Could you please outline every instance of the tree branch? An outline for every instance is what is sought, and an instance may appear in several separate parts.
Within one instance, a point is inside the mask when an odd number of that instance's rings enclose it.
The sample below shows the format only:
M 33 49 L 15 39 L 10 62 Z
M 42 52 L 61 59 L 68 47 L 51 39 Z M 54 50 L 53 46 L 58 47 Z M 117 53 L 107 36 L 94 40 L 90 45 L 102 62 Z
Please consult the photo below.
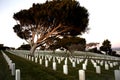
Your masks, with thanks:
M 59 25 L 50 31 L 45 34 L 46 35 L 40 36 L 42 37 L 38 39 L 37 42 L 38 43 L 42 42 L 40 41 L 42 40 L 43 41 L 49 37 L 49 36 L 55 32 L 57 32 L 55 31 L 61 27 L 61 24 L 59 24 Z

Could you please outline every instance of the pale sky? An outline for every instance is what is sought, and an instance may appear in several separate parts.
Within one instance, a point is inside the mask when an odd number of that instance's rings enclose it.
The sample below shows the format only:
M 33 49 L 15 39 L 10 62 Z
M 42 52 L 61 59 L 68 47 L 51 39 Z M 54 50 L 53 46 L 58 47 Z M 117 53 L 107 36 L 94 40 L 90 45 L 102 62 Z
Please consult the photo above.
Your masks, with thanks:
M 120 36 L 119 38 L 120 30 L 120 8 L 120 0 L 77 0 L 79 1 L 81 6 L 83 6 L 88 9 L 89 15 L 89 24 L 88 26 L 90 29 L 89 33 L 87 34 L 82 35 L 82 37 L 86 38 L 87 43 L 92 42 L 99 42 L 100 44 L 106 39 L 107 39 L 111 41 L 112 47 L 120 47 Z M 4 44 L 5 46 L 14 47 L 16 48 L 20 46 L 25 41 L 19 38 L 13 31 L 13 27 L 16 23 L 14 19 L 13 18 L 13 14 L 20 11 L 22 9 L 27 9 L 31 7 L 33 3 L 42 3 L 46 1 L 47 0 L 0 0 L 0 44 Z

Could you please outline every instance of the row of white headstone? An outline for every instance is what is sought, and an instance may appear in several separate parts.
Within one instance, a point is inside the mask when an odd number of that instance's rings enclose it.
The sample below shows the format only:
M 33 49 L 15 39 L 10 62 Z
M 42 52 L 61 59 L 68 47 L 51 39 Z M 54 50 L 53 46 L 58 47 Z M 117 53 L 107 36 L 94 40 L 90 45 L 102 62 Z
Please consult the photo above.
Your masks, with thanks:
M 68 63 L 68 58 L 62 57 L 57 57 L 59 56 L 54 57 L 50 55 L 41 55 L 37 57 L 32 57 L 25 54 L 26 55 L 20 55 L 23 57 L 29 59 L 27 60 L 35 61 L 35 63 L 38 63 L 38 61 L 41 65 L 43 60 L 45 57 L 45 67 L 48 67 L 48 62 L 51 61 L 52 57 L 53 59 L 53 70 L 56 70 L 56 65 L 57 67 L 56 62 L 55 60 L 57 60 L 60 65 L 61 61 L 65 60 L 64 61 L 63 69 L 63 73 L 67 75 L 68 73 L 68 68 L 67 61 Z M 73 67 L 76 67 L 76 62 L 78 64 L 83 61 L 84 61 L 83 65 L 82 66 L 82 70 L 77 71 L 79 72 L 79 76 L 83 76 L 78 79 L 81 80 L 85 80 L 85 71 L 87 68 L 88 59 L 83 60 L 85 59 L 84 58 L 82 59 L 77 58 L 69 57 L 70 62 L 71 62 Z M 111 68 L 114 66 L 118 65 L 118 62 L 115 62 L 111 63 L 110 61 L 106 61 L 104 62 L 102 59 L 101 61 L 99 60 L 94 61 L 93 59 L 90 59 L 93 65 L 96 69 L 96 73 L 101 74 L 101 69 L 99 65 L 96 64 L 100 64 L 102 67 L 104 63 L 105 63 L 105 70 L 109 70 L 109 64 Z M 120 72 L 120 70 L 115 70 L 115 78 L 116 80 L 120 80 L 120 78 L 118 79 L 116 79 L 116 75 Z M 119 77 L 118 75 L 117 78 Z
M 101 60 L 103 61 L 98 60 L 94 61 L 92 58 L 91 61 L 95 68 L 97 65 L 97 64 L 101 66 L 103 66 L 104 63 L 105 70 L 110 70 L 108 69 L 112 68 L 116 66 L 120 66 L 118 62 L 114 61 L 116 62 L 105 61 Z M 119 68 L 120 70 L 120 67 Z
M 57 57 L 53 57 L 53 66 L 52 66 L 54 71 L 55 69 L 56 71 L 57 66 L 56 68 L 57 65 L 56 64 L 55 58 L 57 59 L 59 64 L 60 64 L 63 59 L 64 61 L 64 57 Z M 68 58 L 65 58 L 64 64 L 63 67 L 63 73 L 67 75 L 68 75 L 68 64 L 67 66 L 68 62 Z M 85 80 L 85 71 L 83 70 L 79 70 L 78 72 L 79 76 L 79 80 Z M 49 57 L 49 60 L 45 59 L 45 67 L 48 67 L 48 60 L 49 62 L 51 57 Z M 75 65 L 75 61 L 72 61 L 72 66 L 75 67 L 77 67 Z M 35 63 L 39 62 L 38 61 L 37 57 L 35 57 Z M 42 59 L 41 57 L 39 63 L 42 64 L 43 57 Z M 30 56 L 28 59 L 30 60 Z M 32 61 L 34 60 L 33 58 Z
M 14 76 L 15 76 L 15 80 L 20 80 L 20 69 L 15 69 L 15 63 L 13 63 L 11 59 L 2 51 L 3 56 L 8 64 L 9 68 L 11 71 L 11 75 Z
M 113 62 L 113 63 L 109 61 L 107 62 L 106 60 L 105 65 L 105 70 L 109 70 L 109 68 L 113 68 L 115 66 L 120 64 L 120 63 L 116 62 Z M 118 70 L 114 70 L 115 80 L 120 80 L 120 65 Z
M 88 58 L 97 59 L 101 59 L 104 60 L 102 59 L 107 60 L 120 60 L 120 58 L 111 56 L 106 55 L 108 56 L 104 55 L 100 55 L 96 54 L 96 56 L 91 56 L 93 55 L 89 56 L 83 56 L 85 55 L 81 56 L 78 56 L 82 58 Z M 27 50 L 11 50 L 11 52 L 17 53 L 18 56 L 20 54 L 21 56 L 21 52 L 23 54 L 29 54 L 31 52 Z M 52 51 L 35 51 L 35 56 L 38 56 L 42 54 L 48 53 L 52 53 Z M 78 51 L 77 53 L 82 53 Z M 83 54 L 85 54 L 84 52 Z M 88 53 L 89 53 L 89 52 L 88 51 Z M 94 55 L 95 55 L 95 54 L 94 53 Z
M 102 65 L 103 66 L 103 61 L 100 62 L 98 60 L 95 62 L 94 60 L 91 59 L 91 61 L 93 65 L 96 68 L 96 73 L 100 74 L 101 73 L 101 69 L 100 66 L 97 65 L 97 63 L 100 63 L 100 65 Z M 107 61 L 105 62 L 105 70 L 109 70 L 109 67 L 113 68 L 114 66 L 118 65 L 118 62 L 114 62 L 112 63 L 110 61 L 107 62 Z M 120 67 L 119 67 L 119 70 L 114 70 L 115 80 L 120 80 Z M 96 63 L 96 62 L 98 62 Z M 101 64 L 102 63 L 102 64 Z
M 96 64 L 100 64 L 102 67 L 105 62 L 105 70 L 109 70 L 109 67 L 114 68 L 113 67 L 118 65 L 118 62 L 102 61 L 104 60 L 101 61 L 97 60 L 95 61 L 97 62 L 93 61 L 93 59 L 91 59 L 91 61 L 95 68 L 99 66 Z M 84 60 L 84 59 L 75 58 L 69 57 L 70 62 L 71 62 L 73 67 L 76 67 L 76 62 L 78 64 Z M 65 64 L 67 64 L 67 57 L 66 60 L 64 57 L 53 57 L 53 61 L 54 63 L 56 58 L 59 64 L 60 63 L 61 63 L 62 60 L 63 62 L 64 58 L 65 60 Z M 45 55 L 45 61 L 47 65 L 49 60 L 50 62 L 52 58 L 52 56 L 47 55 L 46 57 Z M 88 64 L 88 60 L 87 58 L 83 64 L 83 69 L 86 70 L 87 62 Z M 42 59 L 43 61 L 44 56 L 39 56 L 40 61 L 39 59 L 40 64 L 42 64 Z M 34 61 L 34 57 L 31 58 L 31 56 L 26 57 L 28 56 L 25 57 L 30 60 L 32 59 L 32 61 Z M 38 61 L 38 57 L 35 57 L 35 63 L 39 62 Z M 110 65 L 111 66 L 109 66 L 109 65 Z
M 60 64 L 61 60 L 64 60 L 63 71 L 63 73 L 67 75 L 68 73 L 68 68 L 67 61 L 68 63 L 68 58 L 61 57 L 53 57 L 53 70 L 56 70 L 56 65 L 55 58 L 57 59 Z M 82 66 L 83 68 L 83 70 L 80 70 L 78 71 L 79 75 L 79 80 L 85 80 L 85 71 L 87 66 L 88 60 L 89 59 L 86 59 Z M 91 61 L 93 65 L 96 70 L 97 75 L 98 74 L 101 74 L 101 69 L 99 65 L 97 65 L 98 63 L 102 65 L 103 67 L 103 61 L 99 62 L 101 61 L 97 60 L 96 59 L 96 63 L 92 58 Z M 69 57 L 70 62 L 71 62 L 73 67 L 76 67 L 76 62 L 79 63 L 85 60 L 83 59 L 73 58 Z M 105 62 L 105 70 L 109 70 L 109 64 L 111 68 L 112 67 L 118 65 L 118 62 L 114 62 L 112 63 L 108 61 L 109 62 L 105 61 L 104 64 Z M 48 61 L 51 61 L 52 57 L 47 55 L 46 57 L 45 55 L 45 67 L 48 67 Z M 118 75 L 120 70 L 115 70 L 114 74 L 115 73 L 115 78 L 117 80 L 119 80 L 120 78 L 117 78 L 120 76 L 116 76 L 117 75 Z M 44 57 L 43 56 L 39 56 L 40 58 L 40 62 L 39 60 L 40 64 L 42 64 L 42 61 Z M 38 61 L 38 59 L 36 56 L 35 58 L 35 63 L 39 62 Z M 29 57 L 26 58 L 31 59 Z M 31 60 L 34 61 L 34 59 Z M 80 77 L 81 76 L 83 77 Z
M 65 57 L 58 57 L 57 55 L 56 57 L 53 57 L 49 55 L 46 55 L 46 56 L 33 57 L 34 56 L 24 55 L 24 58 L 25 58 L 31 61 L 34 61 L 35 63 L 38 63 L 39 62 L 39 64 L 41 64 L 42 65 L 43 59 L 45 58 L 45 67 L 48 67 L 48 63 L 49 63 L 49 61 L 51 61 L 51 59 L 53 59 L 53 64 L 52 65 L 53 70 L 57 70 L 56 59 L 58 63 L 60 64 L 62 60 L 63 61 L 64 59 L 63 72 L 64 74 L 68 75 L 68 58 L 65 58 Z M 76 61 L 77 61 L 78 64 L 84 60 L 84 59 L 78 59 L 76 60 L 76 58 L 69 58 L 69 60 L 71 61 L 73 67 L 76 67 Z M 78 75 L 79 75 L 79 80 L 85 80 L 85 71 L 84 70 L 80 70 L 78 71 Z M 85 64 L 87 65 L 87 62 L 88 60 L 85 61 Z M 22 56 L 23 57 L 23 56 Z M 38 59 L 39 58 L 39 59 Z M 39 61 L 38 61 L 39 60 Z
M 65 59 L 63 67 L 63 73 L 67 75 L 68 73 L 68 68 L 67 61 L 68 63 L 68 58 L 61 57 L 53 57 L 53 66 L 52 66 L 54 71 L 55 70 L 57 69 L 56 60 L 55 62 L 56 58 L 59 64 L 62 62 L 60 61 L 63 61 Z M 46 55 L 46 56 L 39 56 L 39 62 L 42 66 L 42 62 L 44 58 L 45 57 L 45 67 L 48 67 L 48 62 L 51 61 L 52 57 L 53 56 Z M 26 55 L 22 56 L 24 55 L 17 55 L 23 57 L 27 59 L 35 62 L 36 63 L 38 63 L 38 57 L 35 57 Z M 79 80 L 85 80 L 85 71 L 83 70 L 79 70 L 78 72 L 79 76 Z M 75 58 L 69 58 L 71 60 L 73 68 L 74 66 L 75 68 L 75 61 L 77 61 L 73 59 Z M 84 61 L 82 60 L 84 59 L 80 60 L 80 62 Z M 79 64 L 79 61 L 78 62 Z

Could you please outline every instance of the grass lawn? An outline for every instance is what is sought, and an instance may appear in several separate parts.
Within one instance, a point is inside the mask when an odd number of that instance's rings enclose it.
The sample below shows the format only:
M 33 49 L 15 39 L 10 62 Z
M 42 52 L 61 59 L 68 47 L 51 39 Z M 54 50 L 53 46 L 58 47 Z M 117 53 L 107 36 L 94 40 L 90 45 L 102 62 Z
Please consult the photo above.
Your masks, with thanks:
M 9 69 L 8 65 L 3 56 L 1 52 L 0 53 L 0 80 L 15 80 L 13 75 L 12 77 L 11 74 L 11 73 Z
M 20 57 L 16 56 L 12 54 L 10 54 L 7 52 L 5 52 L 13 61 L 15 63 L 16 69 L 20 69 L 21 71 L 21 80 L 78 80 L 76 79 L 75 78 L 71 76 L 65 75 L 61 72 L 55 71 L 50 68 L 46 68 L 43 66 L 27 60 Z
M 64 75 L 62 69 L 63 71 L 63 67 L 64 61 L 60 62 L 62 63 L 60 64 L 57 63 L 57 71 L 52 70 L 52 61 L 53 60 L 49 61 L 49 65 L 46 69 L 44 60 L 46 59 L 43 59 L 43 64 L 41 65 L 38 63 L 33 62 L 20 57 L 14 55 L 9 53 L 10 52 L 5 52 L 13 61 L 16 65 L 16 69 L 20 69 L 21 71 L 21 80 L 78 80 L 78 70 L 81 69 L 82 69 L 82 65 L 85 60 L 85 59 L 79 64 L 77 64 L 75 68 L 73 68 L 71 63 L 69 59 L 68 62 L 68 75 Z M 114 71 L 116 68 L 117 70 L 120 65 L 119 66 L 113 66 L 115 67 L 108 69 L 110 70 L 105 70 L 104 67 L 105 64 L 104 63 L 102 67 L 101 65 L 101 74 L 97 74 L 95 70 L 95 68 L 93 68 L 93 66 L 90 60 L 91 59 L 88 59 L 88 63 L 87 70 L 85 70 L 86 78 L 86 80 L 115 80 L 114 75 Z M 110 60 L 110 62 L 115 62 L 112 60 Z M 100 67 L 100 64 L 96 64 L 99 65 Z M 53 54 L 52 56 L 54 56 Z M 105 61 L 104 59 L 103 61 Z M 120 62 L 118 63 L 120 64 Z M 12 80 L 11 78 L 10 80 Z

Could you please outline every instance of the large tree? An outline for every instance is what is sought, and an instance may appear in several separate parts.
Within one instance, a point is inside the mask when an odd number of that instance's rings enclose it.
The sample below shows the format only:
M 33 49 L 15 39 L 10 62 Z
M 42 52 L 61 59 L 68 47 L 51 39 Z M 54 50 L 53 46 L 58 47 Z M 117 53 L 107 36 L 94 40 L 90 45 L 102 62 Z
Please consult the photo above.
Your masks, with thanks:
M 88 15 L 89 17 L 88 12 L 85 8 L 80 6 L 79 2 L 78 2 L 74 0 L 54 0 L 52 1 L 46 1 L 45 3 L 41 4 L 32 4 L 34 5 L 30 8 L 25 10 L 22 10 L 14 14 L 13 17 L 16 20 L 17 24 L 13 27 L 14 31 L 20 38 L 24 39 L 30 44 L 31 48 L 31 54 L 33 55 L 34 52 L 37 47 L 44 45 L 48 42 L 51 37 L 71 36 L 73 36 L 80 35 L 88 30 L 88 20 L 89 22 Z

